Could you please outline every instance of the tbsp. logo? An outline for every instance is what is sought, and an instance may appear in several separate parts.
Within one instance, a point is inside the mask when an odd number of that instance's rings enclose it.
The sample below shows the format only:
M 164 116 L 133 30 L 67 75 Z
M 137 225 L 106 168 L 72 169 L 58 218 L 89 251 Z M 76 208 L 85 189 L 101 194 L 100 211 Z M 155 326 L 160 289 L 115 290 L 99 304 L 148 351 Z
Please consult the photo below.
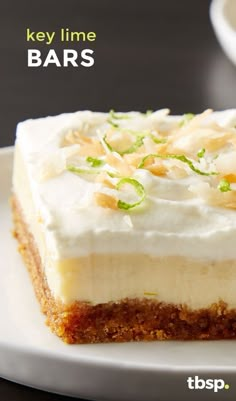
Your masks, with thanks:
M 228 383 L 227 385 L 223 379 L 203 379 L 198 377 L 200 376 L 195 376 L 193 377 L 188 377 L 187 380 L 188 388 L 191 390 L 203 390 L 201 389 L 214 390 L 212 391 L 217 392 L 220 390 L 228 390 L 230 387 Z

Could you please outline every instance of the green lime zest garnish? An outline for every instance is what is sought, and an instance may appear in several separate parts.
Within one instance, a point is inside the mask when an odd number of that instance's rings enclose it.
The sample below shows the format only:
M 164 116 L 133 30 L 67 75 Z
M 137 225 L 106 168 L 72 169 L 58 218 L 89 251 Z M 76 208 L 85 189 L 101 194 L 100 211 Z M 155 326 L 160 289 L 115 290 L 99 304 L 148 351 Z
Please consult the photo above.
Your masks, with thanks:
M 135 190 L 137 194 L 140 198 L 139 200 L 133 203 L 128 203 L 121 200 L 118 200 L 118 205 L 117 203 L 118 208 L 125 210 L 128 210 L 133 208 L 141 204 L 144 200 L 146 196 L 145 190 L 142 184 L 138 181 L 132 178 L 127 177 L 123 178 L 116 184 L 116 189 L 119 190 L 126 184 L 132 185 Z
M 103 136 L 103 140 L 108 149 L 112 152 L 113 151 L 114 151 L 112 147 L 107 141 L 107 135 L 106 134 Z
M 135 142 L 131 145 L 132 146 L 125 151 L 119 153 L 122 155 L 125 154 L 128 154 L 136 152 L 137 149 L 143 145 L 143 140 L 145 136 L 144 134 L 140 133 L 141 134 L 137 134 Z
M 128 154 L 136 152 L 137 149 L 143 145 L 143 140 L 145 136 L 145 134 L 141 132 L 137 132 L 137 133 L 134 131 L 128 130 L 130 133 L 136 135 L 136 139 L 134 143 L 127 149 L 123 151 L 119 151 L 115 149 L 107 142 L 106 135 L 104 135 L 103 140 L 106 145 L 110 151 L 119 153 L 121 156 L 125 154 Z
M 184 126 L 189 122 L 195 117 L 195 114 L 191 113 L 187 113 L 183 115 L 183 119 L 180 123 L 179 126 L 182 127 Z
M 77 167 L 73 165 L 68 165 L 67 168 L 68 171 L 76 174 L 98 174 L 102 171 L 97 169 L 92 168 L 94 169 L 86 169 Z
M 106 170 L 105 173 L 107 173 L 108 176 L 112 178 L 121 178 L 122 176 L 120 174 L 109 171 Z
M 94 158 L 90 156 L 89 155 L 86 159 L 87 162 L 91 164 L 92 167 L 99 167 L 103 165 L 104 163 L 104 161 L 97 158 Z
M 197 154 L 198 158 L 202 158 L 205 154 L 206 151 L 205 148 L 203 148 L 199 150 Z
M 154 143 L 159 144 L 166 143 L 166 139 L 162 138 L 160 138 L 154 137 L 156 136 L 150 133 L 149 136 L 153 141 Z
M 116 120 L 129 119 L 130 117 L 130 116 L 126 114 L 119 114 L 115 113 L 114 109 L 110 110 L 108 119 L 107 120 L 108 123 L 114 128 L 119 128 L 119 125 L 115 122 L 112 120 Z
M 153 110 L 150 109 L 146 111 L 145 115 L 148 116 L 152 114 L 153 114 Z
M 111 119 L 115 119 L 119 120 L 123 119 L 127 119 L 131 118 L 131 116 L 126 114 L 121 114 L 123 113 L 117 114 L 112 108 L 109 113 Z
M 219 183 L 218 187 L 217 188 L 222 192 L 227 192 L 232 190 L 230 184 L 230 182 L 225 179 L 222 179 Z
M 218 173 L 216 172 L 204 172 L 194 166 L 193 162 L 184 155 L 167 154 L 165 155 L 153 154 L 149 154 L 143 158 L 138 166 L 138 168 L 143 168 L 145 164 L 145 162 L 149 157 L 165 159 L 176 159 L 181 161 L 187 164 L 191 170 L 200 175 L 207 176 L 214 175 L 218 175 Z
M 111 118 L 108 118 L 107 121 L 111 126 L 115 128 L 119 128 L 119 125 L 111 120 Z
M 106 170 L 96 169 L 95 168 L 89 169 L 85 169 L 77 167 L 73 165 L 68 165 L 67 168 L 67 170 L 78 175 L 83 174 L 100 174 L 101 172 L 108 173 L 106 174 L 112 178 L 120 178 L 122 177 L 120 174 Z
M 115 114 L 114 110 L 110 110 L 110 116 L 107 120 L 107 122 L 111 124 L 113 128 L 118 129 L 122 132 L 130 133 L 130 134 L 135 136 L 136 138 L 135 142 L 128 149 L 124 151 L 119 151 L 115 149 L 108 143 L 106 134 L 104 135 L 103 140 L 109 150 L 115 152 L 119 153 L 121 156 L 125 154 L 135 153 L 137 149 L 143 145 L 143 139 L 148 136 L 152 139 L 154 143 L 158 144 L 165 143 L 167 139 L 158 138 L 150 132 L 146 131 L 138 131 L 126 128 L 120 128 L 118 124 L 111 119 L 123 119 L 130 118 L 130 116 L 123 115 L 119 115 Z M 153 111 L 149 110 L 148 110 L 145 115 L 149 115 Z

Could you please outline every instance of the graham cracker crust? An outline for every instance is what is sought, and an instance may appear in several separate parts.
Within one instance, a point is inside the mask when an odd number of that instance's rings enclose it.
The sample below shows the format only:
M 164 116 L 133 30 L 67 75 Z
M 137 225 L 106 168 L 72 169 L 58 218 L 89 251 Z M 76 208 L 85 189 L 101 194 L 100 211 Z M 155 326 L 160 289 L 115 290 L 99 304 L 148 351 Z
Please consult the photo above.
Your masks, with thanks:
M 35 241 L 24 220 L 20 205 L 14 195 L 11 201 L 15 228 L 14 235 L 19 244 L 19 251 L 30 274 L 36 296 L 41 306 L 41 310 L 46 316 L 46 323 L 56 335 L 60 337 L 63 341 L 70 344 L 85 343 L 142 341 L 165 340 L 199 340 L 232 339 L 236 337 L 236 310 L 227 309 L 227 304 L 223 302 L 212 304 L 210 308 L 193 311 L 182 305 L 165 304 L 154 300 L 142 299 L 124 299 L 119 302 L 113 302 L 95 305 L 81 302 L 75 302 L 69 305 L 64 305 L 53 297 L 48 286 L 39 254 Z

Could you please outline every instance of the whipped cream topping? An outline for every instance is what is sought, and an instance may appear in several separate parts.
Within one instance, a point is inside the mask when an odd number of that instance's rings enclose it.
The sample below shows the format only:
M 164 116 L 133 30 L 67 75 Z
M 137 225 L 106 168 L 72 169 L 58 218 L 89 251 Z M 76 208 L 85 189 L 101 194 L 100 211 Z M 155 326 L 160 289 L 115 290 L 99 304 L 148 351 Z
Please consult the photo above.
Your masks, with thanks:
M 217 260 L 228 260 L 236 258 L 234 239 L 236 235 L 236 212 L 234 208 L 234 182 L 236 109 L 223 112 L 207 113 L 198 120 L 198 116 L 186 121 L 186 117 L 168 115 L 168 110 L 164 109 L 147 115 L 135 112 L 118 115 L 86 111 L 34 120 L 28 120 L 18 125 L 16 143 L 26 168 L 31 192 L 36 213 L 40 216 L 41 228 L 51 251 L 51 257 L 56 260 L 74 258 L 94 253 L 98 254 L 115 253 L 138 253 L 160 256 L 180 255 L 191 258 Z M 134 153 L 143 160 L 143 155 L 156 154 L 171 138 L 172 154 L 183 155 L 193 162 L 198 170 L 209 175 L 198 174 L 190 168 L 188 164 L 176 159 L 165 158 L 161 161 L 164 174 L 155 174 L 159 160 L 152 160 L 151 169 L 130 166 L 120 167 L 122 162 Z M 118 175 L 131 177 L 145 189 L 145 198 L 138 206 L 128 210 L 102 206 L 96 202 L 95 193 L 105 194 L 110 199 L 118 198 L 130 205 L 140 199 L 134 188 L 122 188 L 118 191 L 116 185 L 120 178 L 116 176 L 118 166 Z M 80 141 L 73 140 L 73 135 L 78 132 L 83 136 L 91 139 L 93 147 L 88 148 L 93 152 L 98 140 L 103 148 L 99 157 L 95 154 L 84 154 Z M 97 179 L 97 174 L 83 173 L 97 168 L 90 165 L 86 159 L 87 155 L 104 162 L 98 168 L 105 173 L 110 185 L 104 185 L 104 180 Z M 134 145 L 128 131 L 146 133 L 142 139 L 142 146 L 136 147 L 134 152 L 121 154 Z M 119 148 L 121 131 L 128 132 L 124 149 Z M 18 187 L 16 181 L 13 184 L 15 192 L 22 198 L 24 194 L 24 186 Z M 72 165 L 83 172 L 75 174 L 67 168 Z M 227 186 L 219 188 L 219 184 L 223 179 Z M 112 162 L 107 162 L 107 154 L 112 155 Z M 153 141 L 152 134 L 158 139 L 159 143 Z M 113 177 L 107 176 L 107 172 L 113 173 Z M 219 175 L 210 175 L 215 172 Z

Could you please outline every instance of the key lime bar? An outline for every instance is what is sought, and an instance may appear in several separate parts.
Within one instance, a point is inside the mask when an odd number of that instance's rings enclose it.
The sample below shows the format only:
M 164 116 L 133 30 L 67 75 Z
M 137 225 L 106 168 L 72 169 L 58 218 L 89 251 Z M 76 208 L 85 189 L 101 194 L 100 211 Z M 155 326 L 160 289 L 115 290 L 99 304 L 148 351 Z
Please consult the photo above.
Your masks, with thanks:
M 166 108 L 155 112 L 103 113 L 84 111 L 22 122 L 18 125 L 15 149 L 12 204 L 16 236 L 22 256 L 30 274 L 36 295 L 51 330 L 68 343 L 82 343 L 177 339 L 219 339 L 236 338 L 236 109 L 216 113 L 209 109 L 198 115 L 171 116 Z

